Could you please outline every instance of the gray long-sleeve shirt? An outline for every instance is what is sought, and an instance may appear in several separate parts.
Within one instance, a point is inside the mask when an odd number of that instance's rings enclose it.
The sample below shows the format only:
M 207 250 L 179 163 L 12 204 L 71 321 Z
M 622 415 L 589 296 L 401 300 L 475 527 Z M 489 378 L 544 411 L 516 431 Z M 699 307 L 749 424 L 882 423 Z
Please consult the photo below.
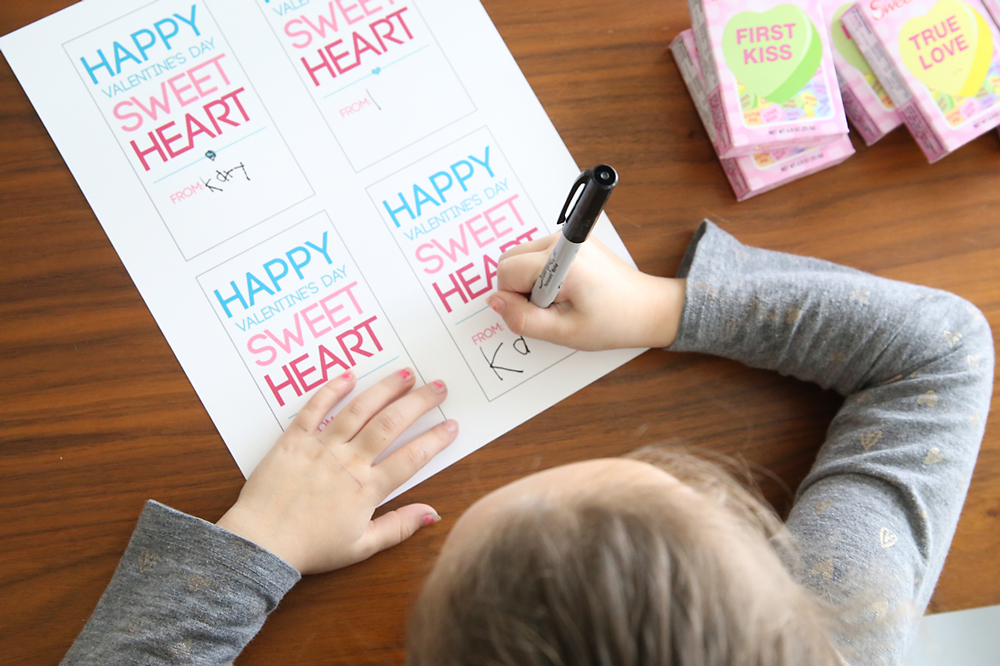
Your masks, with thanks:
M 983 315 L 966 301 L 945 292 L 887 280 L 827 262 L 746 247 L 708 221 L 699 227 L 678 275 L 687 278 L 687 294 L 675 350 L 715 354 L 831 388 L 848 398 L 833 421 L 813 468 L 800 487 L 787 525 L 802 547 L 802 560 L 792 573 L 841 615 L 846 627 L 838 636 L 845 659 L 852 664 L 899 664 L 913 628 L 931 596 L 956 527 L 984 431 L 992 387 L 993 351 L 990 329 Z M 277 557 L 207 522 L 150 501 L 146 507 L 112 581 L 62 664 L 171 663 L 224 664 L 232 662 L 300 575 Z

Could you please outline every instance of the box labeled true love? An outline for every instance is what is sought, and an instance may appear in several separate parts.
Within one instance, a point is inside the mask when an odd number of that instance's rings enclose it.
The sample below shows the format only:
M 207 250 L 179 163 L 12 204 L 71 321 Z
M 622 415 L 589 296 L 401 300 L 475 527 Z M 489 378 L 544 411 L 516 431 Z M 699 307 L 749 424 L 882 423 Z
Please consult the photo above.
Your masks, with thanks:
M 1000 124 L 1000 35 L 979 0 L 915 0 L 906 4 L 895 0 L 873 0 L 856 4 L 842 16 L 845 26 L 877 76 L 889 93 L 903 120 L 930 162 L 935 162 L 964 144 Z
M 720 158 L 720 162 L 738 200 L 741 201 L 840 163 L 855 152 L 850 139 L 844 134 L 822 147 L 802 147 L 792 146 L 774 149 L 770 152 L 732 158 Z M 693 31 L 689 29 L 679 34 L 670 46 L 681 73 L 683 79 L 713 146 L 718 153 L 717 135 L 713 126 Z
M 902 120 L 891 98 L 843 24 L 842 17 L 853 5 L 853 1 L 837 0 L 824 0 L 823 6 L 831 37 L 833 57 L 846 115 L 848 119 L 869 146 L 902 124 Z
M 720 157 L 738 157 L 793 146 L 818 146 L 839 138 L 848 131 L 820 0 L 787 0 L 781 3 L 744 0 L 688 0 Z

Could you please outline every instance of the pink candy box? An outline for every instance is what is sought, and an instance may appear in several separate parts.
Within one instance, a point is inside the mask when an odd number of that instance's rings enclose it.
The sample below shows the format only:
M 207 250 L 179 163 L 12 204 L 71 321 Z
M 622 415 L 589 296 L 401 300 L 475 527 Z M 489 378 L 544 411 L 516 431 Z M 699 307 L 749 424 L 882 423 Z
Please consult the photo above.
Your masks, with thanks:
M 687 0 L 703 68 L 703 75 L 720 157 L 735 157 L 764 152 L 775 148 L 818 146 L 837 139 L 848 132 L 820 0 L 786 0 L 782 2 L 765 2 L 746 0 Z
M 889 95 L 846 30 L 841 19 L 842 15 L 854 5 L 853 0 L 824 0 L 823 6 L 831 36 L 832 52 L 846 115 L 865 141 L 870 146 L 903 123 Z
M 845 134 L 820 147 L 786 147 L 759 154 L 734 158 L 720 158 L 724 170 L 737 197 L 741 201 L 784 184 L 840 163 L 855 152 L 853 146 Z M 689 29 L 681 33 L 671 44 L 673 54 L 703 123 L 714 147 L 718 153 L 718 143 L 705 88 L 693 31 Z
M 982 0 L 982 3 L 992 17 L 995 24 L 1000 25 L 1000 0 Z
M 842 20 L 872 69 L 889 93 L 903 120 L 930 162 L 935 162 L 964 144 L 1000 124 L 1000 36 L 980 0 L 916 0 L 906 3 L 895 0 L 872 0 L 853 7 L 843 15 Z

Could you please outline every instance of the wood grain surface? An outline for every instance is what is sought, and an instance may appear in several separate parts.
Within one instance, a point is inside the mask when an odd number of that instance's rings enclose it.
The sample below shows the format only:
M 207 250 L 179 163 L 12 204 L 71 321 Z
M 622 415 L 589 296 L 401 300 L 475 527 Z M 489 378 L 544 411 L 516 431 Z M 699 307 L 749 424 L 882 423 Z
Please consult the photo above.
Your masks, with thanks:
M 235 499 L 244 480 L 62 159 L 5 61 L 0 63 L 0 600 L 0 663 L 56 664 L 87 619 L 117 564 L 144 501 L 149 497 L 214 522 Z M 699 220 L 708 216 L 745 243 L 827 259 L 885 276 L 953 291 L 980 306 L 995 329 L 1000 329 L 1000 141 L 993 131 L 931 166 L 905 131 L 896 131 L 869 150 L 854 136 L 857 154 L 841 166 L 737 204 L 667 49 L 671 39 L 690 23 L 682 0 L 635 0 L 625 3 L 584 0 L 484 0 L 485 7 L 579 165 L 607 162 L 619 169 L 622 181 L 607 211 L 643 271 L 672 275 Z M 651 350 L 408 493 L 405 500 L 433 502 L 445 519 L 403 545 L 347 570 L 306 579 L 291 592 L 238 662 L 242 664 L 400 664 L 407 610 L 455 518 L 479 496 L 531 471 L 586 458 L 621 454 L 641 444 L 669 440 L 744 457 L 764 470 L 763 489 L 779 510 L 788 510 L 789 495 L 806 473 L 841 400 L 812 386 L 715 358 Z M 1000 427 L 989 423 L 967 504 L 930 610 L 943 611 L 1000 603 Z M 0 5 L 0 35 L 71 4 L 66 0 L 4 0 Z

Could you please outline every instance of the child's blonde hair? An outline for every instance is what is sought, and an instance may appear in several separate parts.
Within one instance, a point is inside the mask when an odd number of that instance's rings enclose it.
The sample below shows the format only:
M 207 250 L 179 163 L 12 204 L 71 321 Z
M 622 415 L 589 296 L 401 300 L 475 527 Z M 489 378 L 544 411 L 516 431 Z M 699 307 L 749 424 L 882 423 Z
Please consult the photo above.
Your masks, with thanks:
M 577 492 L 508 510 L 495 524 L 490 536 L 443 568 L 436 568 L 413 610 L 408 635 L 409 666 L 752 666 L 833 666 L 841 663 L 829 637 L 827 615 L 789 575 L 778 555 L 792 560 L 783 523 L 761 499 L 716 465 L 679 452 L 649 446 L 628 456 L 661 467 L 694 488 L 692 493 L 667 492 L 653 485 L 618 487 L 599 493 Z

